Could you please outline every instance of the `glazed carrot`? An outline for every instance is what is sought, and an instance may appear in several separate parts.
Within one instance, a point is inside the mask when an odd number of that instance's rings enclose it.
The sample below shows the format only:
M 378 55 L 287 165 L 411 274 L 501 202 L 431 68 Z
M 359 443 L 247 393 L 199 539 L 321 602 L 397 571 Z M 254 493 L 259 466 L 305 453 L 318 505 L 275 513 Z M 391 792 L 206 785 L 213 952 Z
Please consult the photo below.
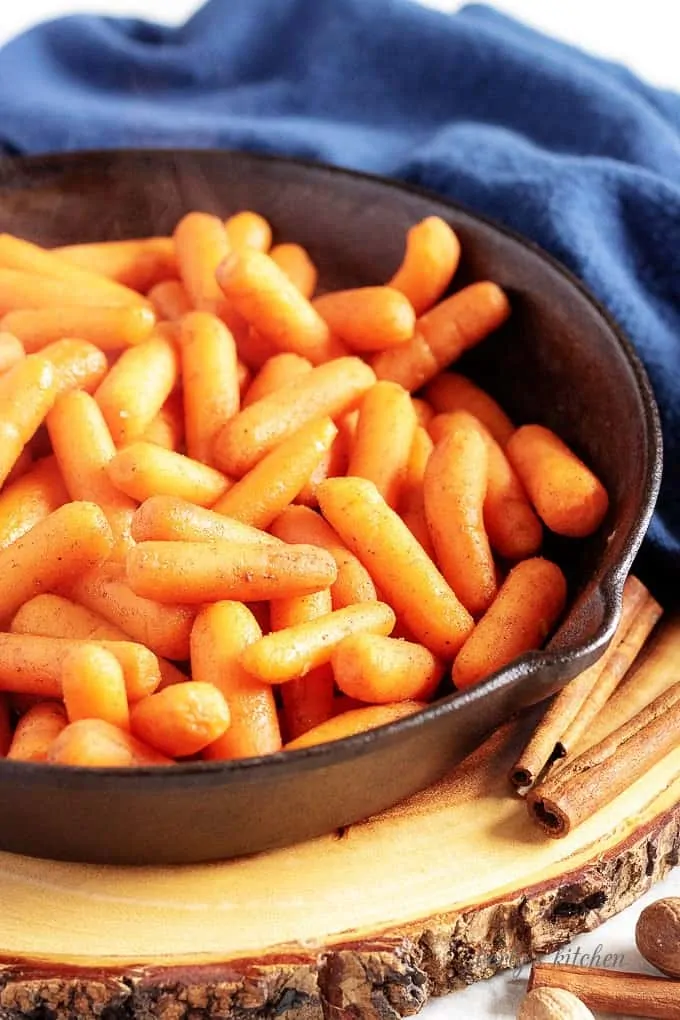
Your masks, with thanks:
M 296 379 L 308 373 L 312 368 L 312 364 L 305 358 L 290 352 L 285 352 L 275 355 L 267 360 L 251 383 L 242 407 L 248 406 L 258 400 L 286 387 Z
M 216 540 L 204 543 L 151 541 L 140 543 L 127 554 L 127 578 L 131 589 L 141 597 L 168 603 L 179 601 L 191 604 L 198 604 L 226 599 L 256 601 L 299 594 L 307 594 L 332 585 L 337 573 L 333 558 L 324 551 L 311 546 L 301 545 L 293 547 L 258 544 L 242 544 Z
M 355 710 L 344 711 L 285 745 L 284 750 L 296 750 L 357 735 L 378 727 L 397 721 L 415 713 L 426 707 L 425 702 L 403 701 L 395 704 L 366 706 Z
M 431 559 L 435 560 L 435 553 L 426 518 L 423 483 L 427 464 L 434 448 L 432 440 L 424 427 L 418 426 L 415 430 L 407 464 L 400 500 L 399 511 L 404 522 Z
M 509 303 L 503 291 L 495 283 L 481 282 L 469 285 L 437 305 L 418 320 L 413 338 L 399 347 L 383 351 L 372 358 L 371 364 L 378 378 L 394 380 L 410 391 L 416 390 L 435 377 L 440 370 L 446 367 L 500 326 L 510 315 Z
M 269 251 L 272 241 L 272 232 L 271 227 L 265 218 L 256 212 L 246 210 L 233 215 L 226 220 L 225 227 L 227 236 L 231 249 L 237 252 L 249 248 L 265 253 Z
M 52 744 L 65 728 L 68 721 L 63 705 L 55 701 L 43 701 L 29 708 L 18 721 L 7 755 L 7 759 L 35 762 L 45 762 Z
M 415 325 L 415 313 L 407 297 L 398 290 L 387 287 L 361 287 L 355 289 L 331 292 L 315 299 L 312 305 L 327 324 L 332 333 L 343 341 L 351 350 L 363 353 L 386 350 L 404 344 L 412 337 Z
M 318 365 L 344 353 L 343 345 L 333 338 L 326 323 L 280 267 L 265 254 L 251 249 L 245 249 L 224 259 L 217 271 L 217 280 L 228 300 L 259 334 L 281 351 L 291 351 L 309 359 L 314 365 Z
M 160 336 L 155 336 L 123 353 L 96 391 L 95 398 L 101 409 L 114 441 L 118 447 L 141 437 L 165 403 L 177 381 L 179 372 L 179 362 L 176 350 L 172 343 Z
M 458 266 L 460 255 L 460 244 L 455 233 L 441 218 L 432 215 L 412 227 L 407 231 L 406 249 L 403 261 L 396 274 L 389 282 L 389 286 L 405 294 L 413 306 L 417 315 L 423 315 L 441 298 L 449 285 Z
M 59 398 L 47 417 L 47 425 L 59 470 L 72 500 L 88 500 L 99 505 L 105 514 L 117 543 L 117 552 L 122 552 L 131 542 L 130 533 L 131 523 L 136 504 L 109 480 L 107 469 L 116 452 L 111 436 L 98 405 L 88 393 L 73 391 Z
M 361 402 L 356 433 L 349 461 L 348 475 L 365 478 L 373 482 L 389 506 L 394 508 L 398 503 L 403 486 L 417 422 L 409 393 L 396 383 L 381 381 L 369 390 Z
M 144 744 L 119 728 L 101 719 L 78 720 L 68 725 L 51 745 L 48 752 L 48 761 L 53 764 L 86 767 L 140 767 L 152 765 L 173 765 L 173 760 Z
M 94 391 L 107 373 L 109 368 L 105 353 L 89 342 L 76 339 L 65 338 L 48 345 L 32 357 L 48 361 L 54 368 L 58 391 L 61 395 L 74 389 L 81 389 L 90 393 Z
M 333 715 L 334 699 L 334 682 L 333 673 L 329 663 L 325 663 L 283 685 L 281 694 L 284 711 L 285 729 L 288 738 L 294 738 L 325 721 Z M 310 595 L 294 598 L 273 600 L 270 604 L 271 626 L 273 631 L 294 627 L 329 615 L 332 611 L 331 592 L 327 589 Z
M 453 680 L 458 689 L 467 687 L 478 682 L 509 663 L 524 652 L 541 648 L 563 610 L 566 598 L 566 582 L 560 568 L 553 563 L 541 558 L 533 558 L 521 562 L 511 570 L 500 589 L 494 602 L 461 649 L 454 663 Z
M 328 479 L 319 489 L 319 502 L 323 514 L 348 546 L 359 558 L 384 596 L 404 620 L 417 639 L 439 657 L 452 659 L 472 629 L 473 621 L 434 564 L 400 518 L 385 502 L 373 484 L 363 478 Z
M 253 327 L 246 324 L 246 328 L 240 332 L 237 338 L 238 355 L 242 362 L 250 369 L 256 372 L 260 370 L 267 361 L 280 352 L 274 345 L 259 334 Z
M 350 605 L 377 600 L 375 587 L 367 570 L 355 555 L 350 551 L 330 525 L 319 515 L 307 507 L 291 506 L 278 517 L 271 527 L 271 534 L 292 545 L 300 543 L 313 545 L 326 550 L 334 559 L 337 569 L 337 578 L 331 587 L 332 609 L 340 609 Z
M 233 336 L 219 319 L 205 312 L 195 312 L 182 319 L 180 337 L 187 451 L 190 456 L 209 465 L 213 464 L 213 444 L 221 426 L 238 412 L 240 404 L 240 393 L 236 346 Z
M 133 500 L 141 502 L 155 494 L 175 496 L 186 499 L 199 506 L 211 506 L 228 490 L 230 482 L 225 476 L 201 462 L 151 443 L 139 441 L 122 448 L 107 464 L 106 470 L 110 484 Z
M 129 638 L 125 631 L 104 619 L 101 615 L 58 595 L 44 594 L 31 599 L 20 608 L 11 623 L 11 633 L 74 639 L 99 643 L 104 642 L 129 643 Z M 137 661 L 137 671 L 131 680 L 131 691 L 134 698 L 136 691 L 141 691 L 140 697 L 155 689 L 155 665 L 149 658 L 145 650 L 141 653 L 135 652 L 136 658 L 128 662 L 128 672 Z M 160 688 L 176 683 L 184 682 L 187 678 L 171 662 L 159 657 Z
M 180 452 L 184 444 L 184 413 L 183 398 L 180 391 L 173 391 L 146 429 L 141 437 L 144 441 L 153 443 L 166 449 Z
M 343 428 L 338 423 L 338 431 L 328 450 L 323 456 L 294 500 L 295 503 L 314 508 L 318 507 L 317 491 L 320 484 L 329 477 L 345 476 L 348 469 L 352 442 L 347 429 Z
M 158 283 L 149 290 L 147 296 L 158 318 L 162 320 L 176 320 L 191 311 L 192 305 L 188 295 L 182 283 L 178 280 L 169 279 Z
M 135 541 L 169 541 L 202 542 L 216 540 L 225 540 L 243 544 L 252 543 L 272 545 L 277 544 L 277 540 L 265 532 L 210 510 L 206 510 L 184 500 L 166 496 L 153 496 L 144 502 L 135 513 L 132 525 L 132 533 Z
M 129 729 L 129 710 L 123 670 L 117 658 L 105 648 L 86 644 L 75 648 L 64 660 L 62 668 L 62 693 L 67 712 L 69 723 L 81 719 L 102 719 L 124 730 Z
M 427 463 L 423 484 L 426 518 L 441 571 L 463 605 L 474 617 L 482 614 L 490 605 L 496 593 L 495 567 L 484 523 L 483 511 L 488 481 L 488 450 L 484 436 L 464 419 L 435 449 Z
M 316 368 L 290 383 L 285 389 L 274 392 L 252 404 L 226 423 L 217 436 L 214 450 L 216 466 L 230 475 L 239 477 L 249 470 L 273 448 L 309 422 L 324 416 L 334 418 L 355 408 L 363 395 L 375 382 L 375 376 L 371 369 L 357 357 L 339 359 Z
M 57 397 L 59 381 L 53 365 L 38 355 L 25 358 L 0 377 L 0 485 L 4 484 L 26 445 L 34 435 Z
M 329 662 L 334 648 L 349 634 L 365 632 L 387 635 L 392 631 L 396 621 L 394 613 L 390 606 L 380 602 L 370 602 L 357 604 L 302 623 L 273 632 L 247 648 L 240 659 L 244 668 L 253 675 L 266 682 L 274 684 L 282 683 L 307 675 L 310 671 Z
M 5 316 L 0 327 L 14 333 L 23 343 L 28 354 L 37 351 L 66 337 L 76 337 L 81 340 L 90 342 L 103 351 L 113 351 L 124 347 L 133 346 L 149 337 L 157 321 L 152 309 L 145 307 L 83 307 L 49 307 L 13 311 Z
M 568 537 L 585 537 L 593 533 L 601 524 L 607 511 L 609 500 L 605 488 L 593 473 L 553 432 L 539 425 L 526 425 L 517 430 L 508 444 L 507 453 L 539 516 L 552 531 Z
M 164 237 L 151 237 L 142 239 L 122 240 L 79 244 L 55 248 L 55 253 L 73 265 L 87 269 L 142 293 L 146 292 L 157 283 L 175 277 L 178 271 L 173 239 Z
M 216 269 L 229 254 L 231 249 L 223 222 L 217 217 L 201 212 L 190 212 L 181 219 L 175 228 L 174 239 L 180 278 L 193 307 L 198 310 L 208 311 L 221 317 L 226 308 L 226 302 L 216 280 Z
M 484 425 L 499 444 L 504 447 L 515 430 L 514 424 L 496 401 L 484 390 L 464 376 L 451 372 L 443 372 L 428 384 L 425 392 L 427 398 L 437 415 L 459 411 L 466 411 L 473 415 Z
M 29 531 L 39 522 L 43 520 L 69 500 L 69 496 L 67 492 L 54 457 L 48 457 L 36 462 L 34 466 L 18 480 L 5 487 L 0 494 L 0 549 L 7 547 Z
M 26 351 L 20 339 L 9 331 L 2 331 L 0 334 L 0 374 L 5 373 L 25 358 Z M 0 329 L 5 329 L 0 324 Z
M 241 602 L 222 601 L 201 609 L 194 624 L 191 637 L 191 668 L 194 681 L 212 683 L 221 691 L 227 701 L 232 722 L 224 734 L 204 748 L 201 756 L 208 760 L 238 759 L 272 753 L 281 749 L 282 743 L 276 707 L 271 687 L 256 680 L 245 672 L 239 661 L 243 650 L 261 637 L 262 632 L 252 612 Z
M 308 253 L 302 246 L 292 243 L 282 243 L 271 248 L 269 255 L 272 259 L 307 299 L 311 299 L 316 289 L 318 275 L 317 270 Z
M 359 633 L 343 639 L 333 652 L 331 661 L 336 683 L 343 693 L 364 702 L 376 704 L 386 704 L 406 700 L 416 700 L 427 701 L 433 696 L 444 673 L 444 664 L 422 645 L 385 636 L 368 633 Z
M 4 695 L 0 695 L 0 758 L 6 757 L 12 741 L 11 713 L 8 698 Z
M 130 725 L 134 736 L 164 754 L 174 757 L 190 756 L 202 750 L 225 734 L 230 724 L 230 711 L 222 692 L 211 683 L 190 681 L 184 684 L 169 687 L 139 702 L 130 709 Z
M 413 408 L 415 412 L 417 420 L 419 426 L 426 428 L 435 415 L 433 407 L 426 400 L 419 398 L 411 398 Z
M 111 553 L 114 541 L 110 528 L 102 511 L 95 504 L 87 502 L 73 502 L 61 507 L 39 522 L 28 532 L 0 552 L 0 621 L 12 617 L 21 604 L 42 591 L 48 591 L 68 583 L 88 569 L 104 561 Z
M 111 307 L 130 306 L 128 300 L 112 300 L 109 294 L 104 298 L 94 290 L 77 282 L 58 279 L 10 269 L 0 268 L 0 316 L 6 316 L 9 312 L 37 309 L 72 307 Z M 144 299 L 135 295 L 139 299 L 133 303 L 145 305 Z
M 215 511 L 260 529 L 266 529 L 272 522 L 294 499 L 329 449 L 338 431 L 330 418 L 321 418 L 308 423 L 270 452 L 254 467 L 228 490 L 214 505 Z

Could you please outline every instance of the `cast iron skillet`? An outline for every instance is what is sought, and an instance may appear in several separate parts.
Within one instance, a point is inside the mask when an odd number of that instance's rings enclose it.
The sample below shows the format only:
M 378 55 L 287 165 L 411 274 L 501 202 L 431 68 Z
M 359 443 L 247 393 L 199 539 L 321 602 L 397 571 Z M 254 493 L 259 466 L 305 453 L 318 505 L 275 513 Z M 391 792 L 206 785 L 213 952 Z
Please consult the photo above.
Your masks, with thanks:
M 622 586 L 649 523 L 661 478 L 661 435 L 655 402 L 643 368 L 625 338 L 583 287 L 547 254 L 507 231 L 437 197 L 387 181 L 323 166 L 225 151 L 129 151 L 74 154 L 11 160 L 0 165 L 0 228 L 49 245 L 170 233 L 182 213 L 197 208 L 224 216 L 245 207 L 258 210 L 270 220 L 278 237 L 304 244 L 321 270 L 321 284 L 327 288 L 385 282 L 400 262 L 406 228 L 426 215 L 439 214 L 459 232 L 464 258 L 456 283 L 487 277 L 507 289 L 514 309 L 510 322 L 466 359 L 462 367 L 494 394 L 517 422 L 536 421 L 553 428 L 595 467 L 611 494 L 611 511 L 601 531 L 586 542 L 550 541 L 546 550 L 568 571 L 572 606 L 546 652 L 527 655 L 470 691 L 446 697 L 418 715 L 348 740 L 300 751 L 233 763 L 185 764 L 172 769 L 82 770 L 0 761 L 0 848 L 37 856 L 112 863 L 196 862 L 250 853 L 316 836 L 380 811 L 432 782 L 480 742 L 484 735 L 522 707 L 544 698 L 594 661 L 609 644 L 620 610 Z

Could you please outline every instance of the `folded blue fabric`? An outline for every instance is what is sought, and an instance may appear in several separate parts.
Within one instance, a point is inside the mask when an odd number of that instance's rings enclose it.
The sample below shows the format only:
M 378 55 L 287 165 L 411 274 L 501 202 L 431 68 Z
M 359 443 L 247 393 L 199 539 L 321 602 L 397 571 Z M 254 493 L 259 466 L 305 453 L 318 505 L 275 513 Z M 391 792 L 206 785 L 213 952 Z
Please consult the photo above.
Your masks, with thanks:
M 634 341 L 648 369 L 661 407 L 666 445 L 665 481 L 645 551 L 646 566 L 672 585 L 680 573 L 680 96 L 645 85 L 623 67 L 596 59 L 535 32 L 485 6 L 473 5 L 452 16 L 434 12 L 403 0 L 211 0 L 181 28 L 168 28 L 139 21 L 73 16 L 36 27 L 0 50 L 0 145 L 7 154 L 122 146 L 219 146 L 291 154 L 402 178 L 450 196 L 519 230 L 556 255 L 591 287 Z

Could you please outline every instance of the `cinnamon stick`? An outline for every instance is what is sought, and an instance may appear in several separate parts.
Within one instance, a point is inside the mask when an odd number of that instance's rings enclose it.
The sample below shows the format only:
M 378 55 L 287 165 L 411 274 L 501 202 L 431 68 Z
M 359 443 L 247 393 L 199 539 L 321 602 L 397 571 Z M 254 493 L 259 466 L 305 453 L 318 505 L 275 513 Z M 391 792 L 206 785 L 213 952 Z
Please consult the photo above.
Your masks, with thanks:
M 590 1009 L 618 1015 L 655 1018 L 659 1020 L 677 1020 L 680 1016 L 680 982 L 643 974 L 621 972 L 583 966 L 556 965 L 536 963 L 532 968 L 529 980 L 528 990 L 545 987 L 558 988 L 571 992 Z
M 635 577 L 629 577 L 624 585 L 621 619 L 608 648 L 596 663 L 571 681 L 556 695 L 531 739 L 510 772 L 510 781 L 518 789 L 532 787 L 538 780 L 545 767 L 556 758 L 568 754 L 584 731 L 606 702 L 630 667 L 662 613 L 661 608 L 642 584 Z
M 562 767 L 528 793 L 527 800 L 528 813 L 547 835 L 557 838 L 564 837 L 575 827 L 625 790 L 680 745 L 680 682 L 669 689 L 604 740 Z M 676 773 L 680 777 L 680 761 Z

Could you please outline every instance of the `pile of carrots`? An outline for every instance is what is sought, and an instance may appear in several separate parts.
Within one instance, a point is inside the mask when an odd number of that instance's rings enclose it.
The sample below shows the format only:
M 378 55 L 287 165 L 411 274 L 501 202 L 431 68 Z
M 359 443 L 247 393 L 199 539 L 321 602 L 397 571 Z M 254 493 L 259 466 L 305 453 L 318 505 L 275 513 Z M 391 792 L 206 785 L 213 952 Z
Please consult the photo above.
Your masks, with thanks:
M 564 610 L 567 586 L 559 566 L 539 556 L 545 528 L 576 539 L 597 530 L 607 511 L 607 493 L 593 473 L 551 432 L 536 424 L 517 428 L 491 396 L 447 367 L 507 320 L 511 307 L 502 289 L 485 280 L 447 294 L 460 259 L 459 239 L 442 219 L 430 217 L 409 229 L 402 264 L 389 283 L 316 295 L 317 272 L 307 252 L 292 242 L 273 245 L 270 225 L 253 211 L 223 219 L 190 211 L 171 237 L 77 245 L 49 251 L 6 233 L 0 241 L 0 757 L 83 766 L 124 766 L 251 757 L 341 738 L 410 714 L 447 689 L 475 684 L 525 651 L 540 647 Z

